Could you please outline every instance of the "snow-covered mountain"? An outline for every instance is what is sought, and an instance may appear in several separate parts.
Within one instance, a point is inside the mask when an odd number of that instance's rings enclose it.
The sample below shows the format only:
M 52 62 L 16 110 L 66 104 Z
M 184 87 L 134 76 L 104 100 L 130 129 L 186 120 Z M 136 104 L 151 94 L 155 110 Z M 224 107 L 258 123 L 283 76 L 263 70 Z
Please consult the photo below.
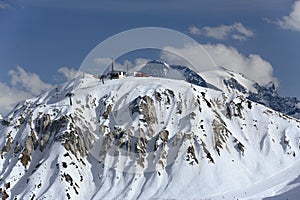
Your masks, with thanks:
M 249 100 L 240 95 L 227 93 L 191 84 L 183 80 L 177 80 L 155 77 L 128 77 L 121 79 L 101 81 L 93 76 L 87 74 L 74 84 L 74 80 L 56 89 L 34 98 L 22 102 L 7 116 L 0 122 L 0 190 L 3 199 L 182 199 L 257 199 L 278 195 L 278 200 L 289 192 L 297 194 L 299 183 L 300 152 L 300 121 Z
M 297 98 L 293 97 L 283 97 L 278 94 L 274 83 L 270 82 L 268 85 L 262 86 L 248 79 L 241 74 L 239 74 L 221 67 L 217 70 L 214 70 L 202 73 L 201 76 L 209 83 L 211 83 L 221 90 L 229 94 L 232 93 L 245 96 L 250 100 L 261 104 L 271 108 L 274 110 L 278 111 L 290 116 L 300 119 L 300 102 Z

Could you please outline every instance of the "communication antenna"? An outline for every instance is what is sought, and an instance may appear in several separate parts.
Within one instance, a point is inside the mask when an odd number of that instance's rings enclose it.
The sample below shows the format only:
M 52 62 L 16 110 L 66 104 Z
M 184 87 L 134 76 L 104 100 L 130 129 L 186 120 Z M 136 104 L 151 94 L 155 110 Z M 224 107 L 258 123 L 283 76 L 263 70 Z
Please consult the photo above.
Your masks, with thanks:
M 112 58 L 111 70 L 113 73 L 114 69 L 114 59 Z

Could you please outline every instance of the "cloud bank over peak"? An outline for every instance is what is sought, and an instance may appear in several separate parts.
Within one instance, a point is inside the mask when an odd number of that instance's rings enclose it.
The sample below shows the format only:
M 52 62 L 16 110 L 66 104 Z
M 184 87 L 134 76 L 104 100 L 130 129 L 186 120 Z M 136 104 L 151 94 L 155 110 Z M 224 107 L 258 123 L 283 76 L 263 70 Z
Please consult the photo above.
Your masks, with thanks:
M 222 25 L 214 27 L 205 26 L 201 28 L 199 28 L 195 26 L 190 26 L 189 28 L 189 32 L 194 35 L 209 37 L 213 38 L 217 40 L 221 40 L 232 39 L 242 41 L 246 40 L 251 37 L 252 37 L 256 34 L 250 29 L 246 27 L 241 23 L 235 23 L 231 25 Z
M 276 23 L 282 28 L 296 31 L 300 31 L 300 0 L 296 1 L 295 2 L 293 5 L 292 11 L 290 12 L 288 16 L 287 16 L 281 17 L 283 18 Z
M 57 72 L 63 75 L 68 81 L 71 80 L 76 77 L 77 73 L 77 69 L 76 71 L 75 69 L 64 66 L 65 67 L 60 67 Z
M 245 55 L 241 54 L 236 48 L 223 45 L 225 44 L 205 44 L 201 46 L 199 45 L 188 45 L 181 49 L 170 47 L 165 48 L 166 51 L 176 52 L 176 54 L 187 60 L 200 70 L 198 72 L 210 70 L 216 70 L 216 67 L 221 66 L 238 73 L 241 73 L 245 75 L 245 77 L 262 85 L 265 85 L 271 81 L 278 85 L 278 80 L 273 75 L 273 68 L 271 64 L 267 61 L 263 59 L 260 55 L 255 54 Z M 177 58 L 179 57 L 168 54 L 162 54 L 162 59 L 163 59 L 170 63 L 177 63 L 181 61 Z M 210 56 L 213 61 L 208 63 L 208 56 Z M 207 54 L 202 53 L 204 48 Z M 216 64 L 214 67 L 212 63 Z

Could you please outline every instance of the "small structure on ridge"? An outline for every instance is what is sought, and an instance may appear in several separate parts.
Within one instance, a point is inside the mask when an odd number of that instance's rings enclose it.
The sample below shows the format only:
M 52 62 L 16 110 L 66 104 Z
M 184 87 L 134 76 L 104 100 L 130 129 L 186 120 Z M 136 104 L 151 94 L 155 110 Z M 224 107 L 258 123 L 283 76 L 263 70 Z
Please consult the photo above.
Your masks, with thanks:
M 126 72 L 124 71 L 115 70 L 114 67 L 114 60 L 112 60 L 111 69 L 111 70 L 107 75 L 108 78 L 113 79 L 119 79 L 125 77 L 126 77 Z

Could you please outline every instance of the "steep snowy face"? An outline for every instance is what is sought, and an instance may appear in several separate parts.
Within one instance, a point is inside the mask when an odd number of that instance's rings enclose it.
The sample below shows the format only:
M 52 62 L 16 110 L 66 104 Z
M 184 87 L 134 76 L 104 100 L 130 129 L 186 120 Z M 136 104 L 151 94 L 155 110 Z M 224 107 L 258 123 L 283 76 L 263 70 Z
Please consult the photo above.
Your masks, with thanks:
M 172 79 L 179 80 L 184 80 L 188 82 L 199 86 L 206 87 L 207 87 L 205 80 L 197 73 L 187 67 L 178 65 L 170 65 L 164 62 L 156 60 L 152 60 L 147 63 L 139 69 L 139 72 L 147 74 L 153 77 L 159 77 Z
M 263 196 L 270 194 L 263 192 L 283 182 L 278 178 L 263 187 L 252 188 L 255 183 L 262 183 L 270 177 L 277 177 L 279 171 L 286 170 L 299 159 L 300 122 L 294 119 L 248 100 L 241 96 L 231 95 L 178 80 L 149 77 L 131 77 L 115 80 L 108 80 L 104 83 L 91 75 L 85 75 L 73 89 L 73 81 L 40 96 L 20 103 L 9 116 L 1 120 L 0 131 L 0 147 L 1 153 L 0 166 L 1 190 L 2 198 L 31 199 L 45 198 L 50 199 L 143 199 L 156 198 L 179 199 L 207 198 L 220 199 L 219 194 L 232 199 L 235 194 L 246 197 L 256 194 Z
M 256 92 L 254 85 L 256 83 L 248 79 L 242 74 L 236 73 L 227 69 L 222 67 L 218 67 L 218 69 L 209 71 L 201 72 L 201 76 L 206 80 L 206 82 L 214 86 L 220 90 L 226 93 L 232 93 L 245 96 L 245 94 L 247 94 L 251 92 Z
M 228 70 L 224 68 L 220 68 L 220 70 L 216 71 L 205 72 L 201 74 L 207 82 L 213 84 L 218 88 L 226 93 L 234 93 L 238 95 L 242 95 L 246 97 L 252 101 L 257 102 L 270 108 L 283 113 L 290 116 L 300 119 L 300 110 L 299 106 L 297 106 L 300 102 L 297 98 L 293 97 L 283 97 L 278 94 L 275 85 L 271 82 L 264 86 L 259 85 L 259 84 L 249 80 L 242 75 Z

